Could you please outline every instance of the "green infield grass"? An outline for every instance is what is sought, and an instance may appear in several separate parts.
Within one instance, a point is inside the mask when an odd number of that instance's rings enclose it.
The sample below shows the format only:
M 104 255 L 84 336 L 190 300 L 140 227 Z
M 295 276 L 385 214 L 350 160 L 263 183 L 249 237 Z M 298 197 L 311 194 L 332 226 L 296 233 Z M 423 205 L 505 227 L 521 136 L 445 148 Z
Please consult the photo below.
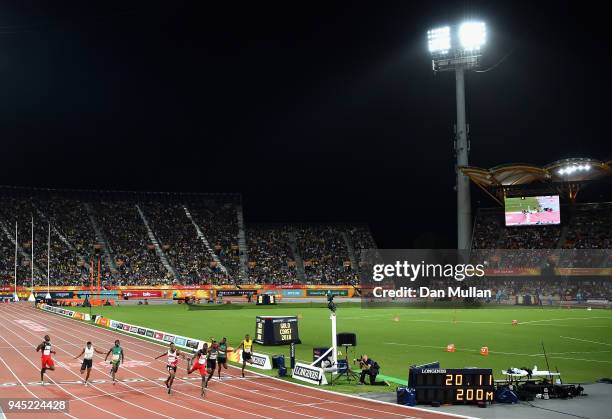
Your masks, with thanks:
M 440 361 L 442 367 L 451 368 L 470 367 L 493 368 L 496 379 L 502 378 L 501 370 L 513 367 L 547 369 L 542 347 L 543 342 L 547 353 L 550 369 L 561 371 L 564 382 L 591 382 L 604 377 L 612 377 L 612 312 L 606 310 L 500 307 L 466 309 L 430 308 L 390 308 L 362 309 L 358 304 L 338 304 L 337 319 L 337 332 L 355 332 L 358 346 L 348 352 L 350 361 L 365 352 L 381 365 L 381 374 L 406 381 L 409 365 Z M 255 315 L 297 315 L 299 319 L 299 334 L 303 344 L 297 345 L 296 358 L 311 363 L 313 347 L 329 347 L 331 339 L 330 312 L 323 304 L 281 304 L 276 306 L 253 306 L 231 305 L 192 310 L 185 305 L 143 305 L 92 308 L 92 313 L 133 324 L 204 340 L 226 336 L 231 346 L 237 346 L 246 333 L 255 336 Z M 256 346 L 255 351 L 270 354 L 284 354 L 288 365 L 289 346 Z M 350 392 L 374 390 L 381 391 L 385 387 L 353 386 L 342 386 L 337 390 Z M 489 356 L 479 355 L 482 345 L 489 348 Z M 455 344 L 456 353 L 446 352 L 447 344 Z M 519 320 L 519 326 L 512 326 L 513 320 Z M 76 308 L 88 313 L 90 308 Z
M 523 210 L 529 210 L 534 211 L 540 209 L 540 205 L 538 201 L 535 197 L 525 197 L 524 199 L 518 198 L 506 198 L 505 203 L 505 212 L 519 212 Z

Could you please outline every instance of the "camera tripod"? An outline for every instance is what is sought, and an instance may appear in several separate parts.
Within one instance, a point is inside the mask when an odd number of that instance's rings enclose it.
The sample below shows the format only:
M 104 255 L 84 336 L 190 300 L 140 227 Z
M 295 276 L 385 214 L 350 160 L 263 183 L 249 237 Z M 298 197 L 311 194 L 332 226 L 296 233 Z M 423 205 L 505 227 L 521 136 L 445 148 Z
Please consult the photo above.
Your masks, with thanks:
M 350 383 L 352 381 L 358 381 L 360 376 L 354 372 L 350 368 L 348 352 L 351 345 L 343 345 L 345 352 L 346 370 L 338 374 L 334 377 L 332 375 L 331 383 L 333 386 L 333 383 L 338 381 L 342 377 L 344 377 L 344 380 Z

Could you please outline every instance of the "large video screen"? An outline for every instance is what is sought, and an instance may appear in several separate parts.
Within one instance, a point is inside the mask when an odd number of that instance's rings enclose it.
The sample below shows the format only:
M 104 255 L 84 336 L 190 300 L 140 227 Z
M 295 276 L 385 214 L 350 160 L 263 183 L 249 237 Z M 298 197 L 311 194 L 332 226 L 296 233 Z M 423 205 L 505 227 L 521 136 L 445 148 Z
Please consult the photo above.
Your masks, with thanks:
M 554 225 L 560 223 L 560 213 L 559 196 L 545 196 L 517 197 L 505 198 L 505 220 L 506 226 Z

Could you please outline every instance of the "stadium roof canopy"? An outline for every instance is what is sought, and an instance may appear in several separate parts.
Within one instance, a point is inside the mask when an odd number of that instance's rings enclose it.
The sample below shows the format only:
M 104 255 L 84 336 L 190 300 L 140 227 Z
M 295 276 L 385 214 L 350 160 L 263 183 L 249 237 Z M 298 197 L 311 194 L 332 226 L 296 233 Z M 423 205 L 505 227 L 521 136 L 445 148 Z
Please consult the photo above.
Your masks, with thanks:
M 605 162 L 586 158 L 571 158 L 553 162 L 542 167 L 522 163 L 506 164 L 487 169 L 467 166 L 460 169 L 473 182 L 501 204 L 501 200 L 506 196 L 524 193 L 529 190 L 540 193 L 557 193 L 564 195 L 573 200 L 582 185 L 588 182 L 595 181 L 612 174 L 612 161 Z

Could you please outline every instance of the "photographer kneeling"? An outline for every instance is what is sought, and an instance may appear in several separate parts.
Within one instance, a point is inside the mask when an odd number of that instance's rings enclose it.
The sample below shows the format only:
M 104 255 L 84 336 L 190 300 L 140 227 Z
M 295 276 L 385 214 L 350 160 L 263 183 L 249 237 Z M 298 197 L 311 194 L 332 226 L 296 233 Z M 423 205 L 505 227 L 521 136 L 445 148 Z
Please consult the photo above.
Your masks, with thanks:
M 370 385 L 390 385 L 385 381 L 376 382 L 376 376 L 380 373 L 380 368 L 379 364 L 375 361 L 371 359 L 364 353 L 360 358 L 354 361 L 358 362 L 361 369 L 361 373 L 359 382 L 360 386 L 365 384 L 365 378 L 368 374 L 370 378 Z

